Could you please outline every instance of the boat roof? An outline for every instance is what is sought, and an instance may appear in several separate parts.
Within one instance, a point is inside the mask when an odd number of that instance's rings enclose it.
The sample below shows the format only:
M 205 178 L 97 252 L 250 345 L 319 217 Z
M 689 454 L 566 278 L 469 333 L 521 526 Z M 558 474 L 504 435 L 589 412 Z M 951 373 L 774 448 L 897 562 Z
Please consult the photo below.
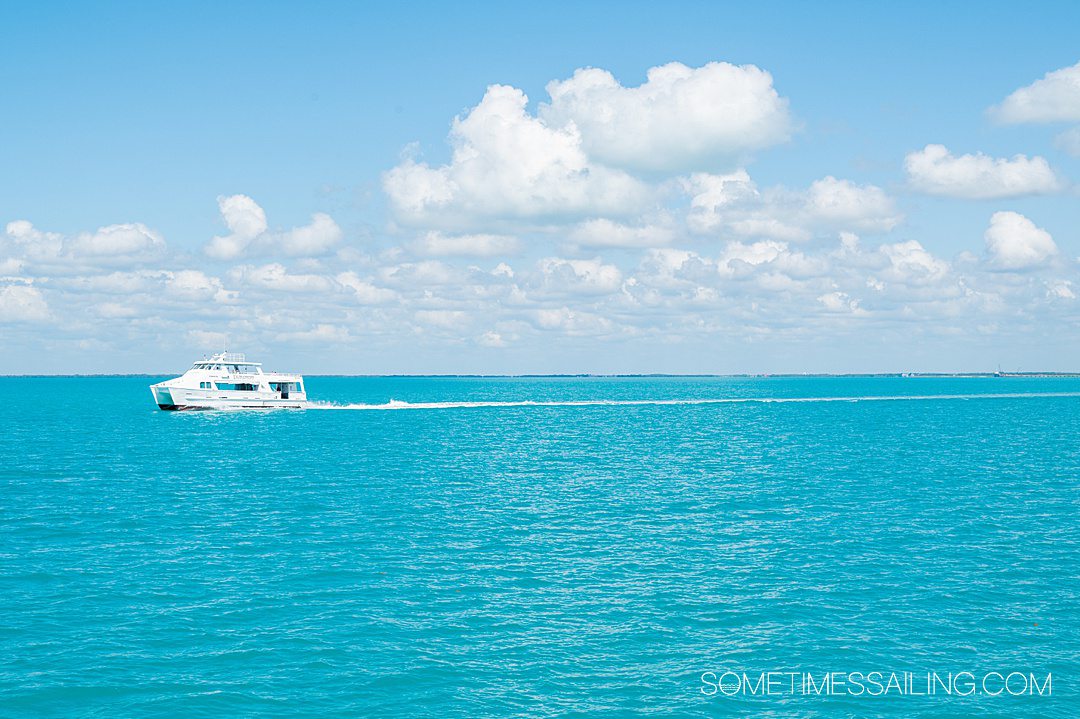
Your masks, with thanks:
M 221 352 L 213 355 L 209 358 L 205 358 L 196 362 L 196 364 L 207 363 L 244 364 L 244 365 L 261 366 L 261 363 L 246 360 L 246 355 L 242 353 Z

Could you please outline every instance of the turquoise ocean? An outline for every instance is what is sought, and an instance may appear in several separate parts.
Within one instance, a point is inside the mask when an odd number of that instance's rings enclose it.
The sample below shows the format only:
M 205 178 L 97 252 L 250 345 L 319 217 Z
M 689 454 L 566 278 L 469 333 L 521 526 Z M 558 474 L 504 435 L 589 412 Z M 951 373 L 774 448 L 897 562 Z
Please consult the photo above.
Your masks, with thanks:
M 320 408 L 294 411 L 162 412 L 151 401 L 148 377 L 0 378 L 0 716 L 183 717 L 269 716 L 596 717 L 602 716 L 929 717 L 1080 717 L 1080 380 L 1065 378 L 410 378 L 308 377 L 308 392 Z M 729 673 L 912 673 L 914 690 L 881 694 L 719 692 L 707 680 Z M 926 673 L 971 673 L 978 692 L 924 695 Z M 1053 676 L 1050 694 L 995 692 L 995 673 L 1023 678 Z

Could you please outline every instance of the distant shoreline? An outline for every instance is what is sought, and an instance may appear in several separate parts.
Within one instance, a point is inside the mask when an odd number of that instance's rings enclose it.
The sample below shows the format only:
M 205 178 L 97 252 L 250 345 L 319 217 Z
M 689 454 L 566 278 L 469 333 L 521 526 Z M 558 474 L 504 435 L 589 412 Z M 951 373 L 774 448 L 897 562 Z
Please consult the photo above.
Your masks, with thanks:
M 422 379 L 455 378 L 466 379 L 589 378 L 742 378 L 758 379 L 781 378 L 895 378 L 913 379 L 932 378 L 1080 378 L 1080 372 L 882 372 L 878 373 L 744 373 L 722 374 L 627 373 L 535 374 L 304 374 L 310 378 L 379 378 Z M 0 378 L 150 378 L 176 375 L 173 371 L 156 373 L 99 373 L 77 374 L 0 374 Z

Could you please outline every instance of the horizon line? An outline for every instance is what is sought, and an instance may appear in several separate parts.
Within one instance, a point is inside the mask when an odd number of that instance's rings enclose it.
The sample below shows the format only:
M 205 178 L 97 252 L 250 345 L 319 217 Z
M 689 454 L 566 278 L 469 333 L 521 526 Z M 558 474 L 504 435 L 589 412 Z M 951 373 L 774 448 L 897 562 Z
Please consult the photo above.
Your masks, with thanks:
M 447 373 L 415 374 L 358 374 L 326 373 L 304 374 L 305 377 L 388 378 L 476 378 L 480 379 L 515 378 L 753 378 L 757 379 L 778 378 L 838 378 L 877 377 L 910 378 L 1073 378 L 1080 377 L 1080 371 L 1022 371 L 1013 372 L 989 371 L 924 372 L 844 372 L 840 373 L 818 372 L 664 373 L 517 373 L 513 374 Z M 95 373 L 0 373 L 0 378 L 96 378 L 144 377 L 148 378 L 176 375 L 175 371 L 165 372 Z

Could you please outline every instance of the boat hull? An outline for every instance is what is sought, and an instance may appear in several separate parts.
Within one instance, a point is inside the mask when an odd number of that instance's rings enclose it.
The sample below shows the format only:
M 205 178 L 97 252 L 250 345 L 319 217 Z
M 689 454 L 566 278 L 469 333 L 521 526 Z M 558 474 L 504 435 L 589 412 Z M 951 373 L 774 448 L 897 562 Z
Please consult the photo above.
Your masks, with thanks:
M 245 404 L 213 405 L 158 405 L 158 409 L 162 409 L 166 411 L 203 411 L 237 409 L 303 409 L 303 405 L 299 403 L 294 402 L 285 404 L 253 404 L 249 403 Z
M 305 403 L 298 402 L 277 402 L 267 401 L 262 403 L 254 402 L 232 402 L 209 405 L 188 405 L 158 404 L 159 409 L 166 411 L 196 411 L 229 410 L 270 409 L 304 409 Z
M 170 389 L 163 386 L 155 385 L 150 388 L 155 401 L 159 408 L 163 410 L 175 410 L 179 408 L 173 401 Z
M 271 393 L 246 392 L 239 396 L 224 396 L 219 392 L 214 396 L 205 396 L 213 393 L 159 385 L 155 385 L 150 388 L 158 408 L 167 411 L 258 409 L 300 409 L 306 407 L 306 398 L 284 399 L 275 396 Z M 228 391 L 225 395 L 239 394 Z

